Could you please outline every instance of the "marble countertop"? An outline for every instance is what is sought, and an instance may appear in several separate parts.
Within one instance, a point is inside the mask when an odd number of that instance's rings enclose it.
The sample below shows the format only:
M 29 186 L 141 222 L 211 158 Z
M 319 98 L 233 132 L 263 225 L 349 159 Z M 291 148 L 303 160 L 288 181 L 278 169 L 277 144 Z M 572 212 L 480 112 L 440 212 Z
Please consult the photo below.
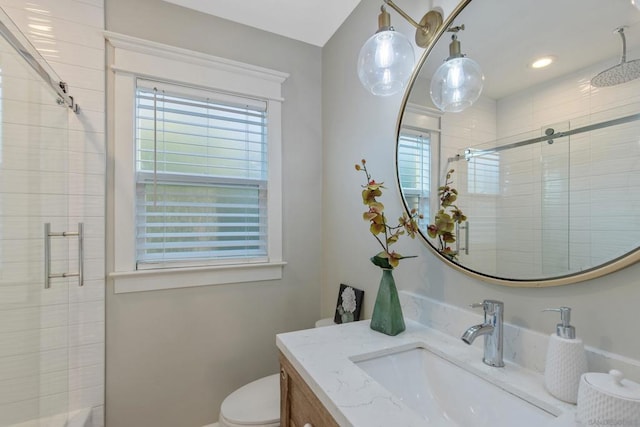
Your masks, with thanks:
M 490 367 L 482 363 L 482 350 L 476 346 L 468 346 L 459 339 L 425 326 L 418 322 L 406 319 L 406 330 L 394 338 L 369 329 L 369 321 L 365 321 L 279 334 L 276 339 L 277 346 L 300 374 L 340 426 L 368 427 L 383 426 L 417 427 L 426 425 L 426 421 L 408 407 L 354 364 L 352 360 L 362 359 L 362 355 L 373 356 L 389 353 L 398 348 L 424 347 L 490 381 L 513 394 L 517 395 L 558 417 L 551 425 L 556 426 L 573 426 L 575 406 L 560 401 L 551 396 L 543 387 L 543 376 L 539 373 L 506 361 L 505 368 Z

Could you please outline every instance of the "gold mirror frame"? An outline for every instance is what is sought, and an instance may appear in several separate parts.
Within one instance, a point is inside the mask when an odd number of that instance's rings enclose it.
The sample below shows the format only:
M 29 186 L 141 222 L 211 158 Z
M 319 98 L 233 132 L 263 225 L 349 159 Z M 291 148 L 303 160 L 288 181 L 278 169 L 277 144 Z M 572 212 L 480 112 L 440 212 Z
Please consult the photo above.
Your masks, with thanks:
M 531 288 L 559 286 L 581 282 L 597 278 L 619 270 L 638 262 L 640 258 L 640 246 L 622 256 L 595 267 L 575 273 L 546 279 L 508 279 L 481 273 L 458 264 L 438 251 L 420 228 L 418 233 L 423 241 L 432 253 L 450 267 L 471 277 L 489 283 L 512 287 L 527 287 Z M 396 125 L 396 151 L 395 155 L 396 185 L 401 196 L 404 209 L 408 212 L 410 211 L 403 193 L 398 170 L 398 142 L 400 137 L 402 122 L 411 92 L 423 66 L 426 62 L 434 47 L 459 15 L 472 0 L 462 0 L 445 20 L 417 63 L 404 93 Z

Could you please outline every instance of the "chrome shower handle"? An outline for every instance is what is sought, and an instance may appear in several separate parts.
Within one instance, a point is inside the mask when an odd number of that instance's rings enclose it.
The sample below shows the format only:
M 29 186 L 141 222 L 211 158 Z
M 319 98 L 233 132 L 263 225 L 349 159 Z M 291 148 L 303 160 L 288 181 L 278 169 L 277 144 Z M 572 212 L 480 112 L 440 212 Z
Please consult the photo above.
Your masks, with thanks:
M 84 225 L 81 221 L 78 225 L 78 286 L 82 287 L 84 284 Z
M 46 289 L 50 288 L 50 276 L 51 258 L 50 253 L 51 247 L 50 240 L 51 236 L 50 229 L 50 223 L 45 223 L 44 226 L 44 288 Z
M 466 221 L 462 224 L 456 223 L 455 228 L 456 226 L 456 253 L 460 253 L 460 251 L 464 251 L 465 255 L 469 255 L 469 221 Z M 460 248 L 460 230 L 464 230 L 464 238 L 465 240 L 464 247 Z
M 44 223 L 44 288 L 46 289 L 50 288 L 50 279 L 55 278 L 78 277 L 78 286 L 83 286 L 84 282 L 84 228 L 83 223 L 78 223 L 78 232 L 51 232 L 51 223 Z M 51 273 L 51 237 L 78 237 L 78 273 Z
M 463 227 L 464 231 L 465 229 L 465 246 L 464 250 L 466 255 L 469 255 L 469 246 L 470 238 L 469 221 L 466 221 L 464 226 Z

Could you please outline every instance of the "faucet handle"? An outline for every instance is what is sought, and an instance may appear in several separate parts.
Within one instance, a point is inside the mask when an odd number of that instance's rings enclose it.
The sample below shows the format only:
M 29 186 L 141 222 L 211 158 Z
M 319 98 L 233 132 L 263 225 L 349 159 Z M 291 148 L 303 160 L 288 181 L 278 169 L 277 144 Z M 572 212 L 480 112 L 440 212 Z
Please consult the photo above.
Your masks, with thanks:
M 469 306 L 472 308 L 478 308 L 482 307 L 483 308 L 485 312 L 492 313 L 497 312 L 495 311 L 501 310 L 504 305 L 504 303 L 500 301 L 494 300 L 485 300 L 481 303 L 473 303 Z

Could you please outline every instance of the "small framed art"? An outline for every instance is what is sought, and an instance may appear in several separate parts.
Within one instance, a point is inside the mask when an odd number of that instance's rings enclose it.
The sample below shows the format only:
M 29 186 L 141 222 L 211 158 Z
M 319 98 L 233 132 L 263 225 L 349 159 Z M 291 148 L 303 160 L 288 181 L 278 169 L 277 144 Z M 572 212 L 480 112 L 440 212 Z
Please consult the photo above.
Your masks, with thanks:
M 351 322 L 359 320 L 364 295 L 364 291 L 342 283 L 340 286 L 334 320 L 336 324 Z

